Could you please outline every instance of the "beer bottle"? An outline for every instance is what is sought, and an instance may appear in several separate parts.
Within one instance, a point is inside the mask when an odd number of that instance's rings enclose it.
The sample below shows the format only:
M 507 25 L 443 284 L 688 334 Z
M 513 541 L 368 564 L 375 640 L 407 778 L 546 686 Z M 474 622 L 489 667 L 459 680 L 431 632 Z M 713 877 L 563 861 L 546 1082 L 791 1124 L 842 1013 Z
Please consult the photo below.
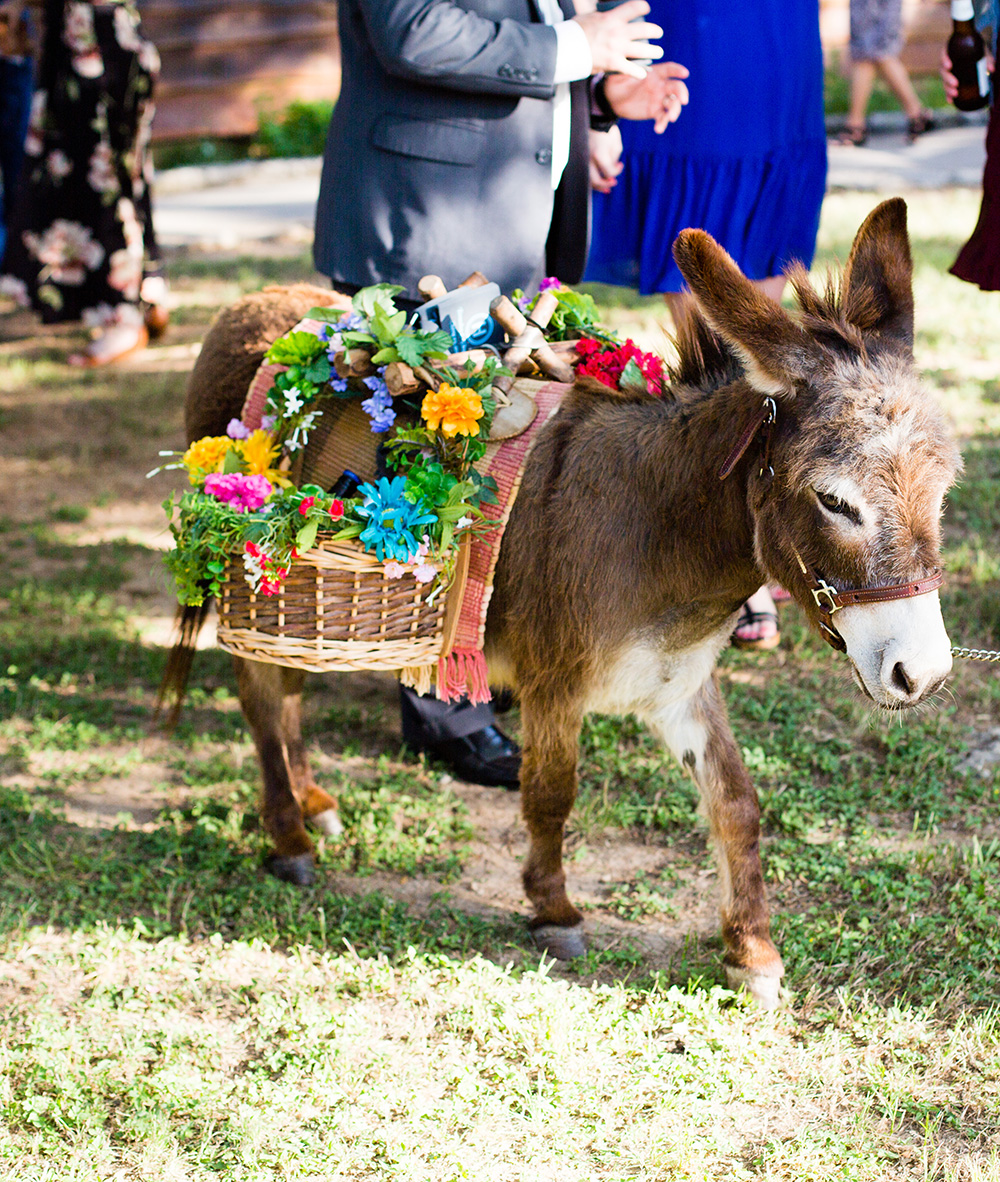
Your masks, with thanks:
M 947 53 L 952 63 L 951 70 L 958 82 L 958 92 L 954 100 L 955 107 L 962 111 L 972 111 L 985 107 L 989 100 L 989 80 L 983 39 L 974 26 L 973 0 L 951 0 L 951 13 L 953 24 L 953 32 L 947 44 Z

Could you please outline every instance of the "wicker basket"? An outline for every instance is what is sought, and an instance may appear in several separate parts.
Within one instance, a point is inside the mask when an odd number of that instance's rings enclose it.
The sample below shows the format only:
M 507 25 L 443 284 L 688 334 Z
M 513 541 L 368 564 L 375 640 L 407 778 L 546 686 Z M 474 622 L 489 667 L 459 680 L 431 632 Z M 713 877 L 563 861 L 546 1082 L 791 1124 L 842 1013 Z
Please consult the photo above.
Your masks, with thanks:
M 321 541 L 294 561 L 279 593 L 272 597 L 257 596 L 246 581 L 241 561 L 229 562 L 219 606 L 218 642 L 224 649 L 248 659 L 317 672 L 369 670 L 401 671 L 404 681 L 426 691 L 433 667 L 450 646 L 468 567 L 468 544 L 460 549 L 454 580 L 446 595 L 439 594 L 428 604 L 433 585 L 420 585 L 408 574 L 399 579 L 386 579 L 382 563 L 353 541 Z

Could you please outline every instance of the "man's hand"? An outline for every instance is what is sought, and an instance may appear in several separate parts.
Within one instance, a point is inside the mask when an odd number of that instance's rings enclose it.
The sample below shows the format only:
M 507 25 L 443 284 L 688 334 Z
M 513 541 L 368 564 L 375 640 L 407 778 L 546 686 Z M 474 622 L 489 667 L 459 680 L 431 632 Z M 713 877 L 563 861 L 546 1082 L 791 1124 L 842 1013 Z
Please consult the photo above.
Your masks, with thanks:
M 617 183 L 616 179 L 624 167 L 620 160 L 623 146 L 620 132 L 616 125 L 606 132 L 591 130 L 589 134 L 590 159 L 589 168 L 591 189 L 607 194 Z
M 606 76 L 604 80 L 604 94 L 613 111 L 621 118 L 632 120 L 653 119 L 655 132 L 660 134 L 679 117 L 682 107 L 688 103 L 688 89 L 683 80 L 689 76 L 687 68 L 675 62 L 666 62 L 650 68 L 645 78 L 640 80 L 618 74 Z
M 943 83 L 946 97 L 952 103 L 959 92 L 958 80 L 952 72 L 952 63 L 946 49 L 942 51 L 939 67 L 939 73 Z M 993 73 L 996 64 L 988 49 L 986 55 L 987 73 Z
M 649 40 L 661 37 L 664 31 L 657 25 L 639 20 L 651 10 L 646 0 L 627 0 L 607 12 L 594 12 L 578 15 L 573 18 L 584 30 L 591 49 L 594 73 L 615 72 L 641 81 L 646 75 L 646 68 L 635 64 L 635 59 L 657 59 L 663 56 L 663 48 L 649 44 Z

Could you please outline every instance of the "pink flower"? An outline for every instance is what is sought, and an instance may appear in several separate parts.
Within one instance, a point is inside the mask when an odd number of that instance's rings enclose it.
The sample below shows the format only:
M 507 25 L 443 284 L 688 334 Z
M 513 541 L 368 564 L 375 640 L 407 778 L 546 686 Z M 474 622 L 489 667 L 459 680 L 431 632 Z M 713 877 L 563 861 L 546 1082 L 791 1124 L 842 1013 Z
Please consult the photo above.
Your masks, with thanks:
M 226 503 L 237 512 L 253 511 L 263 505 L 267 498 L 273 491 L 271 483 L 262 475 L 224 474 L 210 474 L 205 478 L 204 492 Z
M 305 516 L 310 508 L 314 505 L 316 500 L 315 496 L 309 496 L 304 498 L 299 504 L 298 511 L 301 515 Z
M 414 567 L 413 573 L 416 583 L 425 584 L 430 582 L 438 575 L 438 569 L 434 564 L 426 563 L 420 563 Z
M 385 578 L 395 580 L 401 578 L 405 572 L 406 568 L 404 565 L 394 560 L 390 560 L 383 563 L 383 570 Z
M 229 422 L 226 429 L 227 436 L 235 440 L 241 440 L 249 438 L 252 433 L 248 427 L 244 425 L 240 419 L 234 417 Z
M 548 290 L 561 288 L 562 284 L 561 280 L 554 276 L 552 277 L 546 277 L 542 279 L 539 285 L 539 294 L 543 293 Z

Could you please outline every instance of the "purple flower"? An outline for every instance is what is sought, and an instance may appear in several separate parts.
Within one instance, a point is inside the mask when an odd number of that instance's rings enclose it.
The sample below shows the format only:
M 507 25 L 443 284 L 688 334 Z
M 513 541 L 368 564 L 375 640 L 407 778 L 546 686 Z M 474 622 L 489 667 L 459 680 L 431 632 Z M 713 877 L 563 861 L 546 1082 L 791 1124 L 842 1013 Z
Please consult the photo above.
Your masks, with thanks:
M 551 289 L 558 289 L 563 286 L 561 280 L 556 277 L 547 277 L 542 279 L 539 285 L 539 294 Z
M 359 314 L 355 312 L 351 312 L 342 318 L 333 326 L 337 332 L 354 331 L 364 327 L 365 323 L 364 318 Z
M 277 416 L 272 414 L 267 415 L 263 415 L 261 421 L 261 427 L 268 432 L 273 430 L 277 420 Z
M 250 429 L 244 425 L 240 419 L 236 418 L 232 418 L 228 423 L 226 431 L 227 436 L 235 440 L 241 440 L 249 438 L 251 434 Z
M 396 416 L 392 406 L 392 397 L 381 375 L 385 371 L 383 366 L 379 374 L 370 376 L 363 379 L 363 383 L 372 391 L 371 397 L 361 403 L 362 408 L 371 417 L 371 430 L 375 433 L 383 433 L 389 430 L 395 420 Z
M 348 387 L 348 382 L 347 378 L 342 378 L 336 375 L 336 371 L 333 371 L 328 381 L 330 388 L 338 393 L 342 393 L 346 391 Z

